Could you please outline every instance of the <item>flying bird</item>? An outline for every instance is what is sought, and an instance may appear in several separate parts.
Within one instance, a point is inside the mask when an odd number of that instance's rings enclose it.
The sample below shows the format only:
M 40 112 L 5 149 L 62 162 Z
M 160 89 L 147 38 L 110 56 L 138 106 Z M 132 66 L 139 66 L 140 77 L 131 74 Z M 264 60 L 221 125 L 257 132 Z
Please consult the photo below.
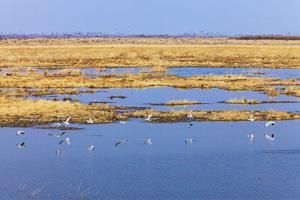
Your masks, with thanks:
M 47 134 L 50 136 L 58 137 L 62 137 L 66 132 L 64 130 L 64 132 L 57 134 Z
M 20 135 L 24 135 L 26 133 L 24 131 L 20 130 L 21 131 L 17 131 L 16 135 L 19 136 Z
M 59 144 L 61 144 L 65 142 L 66 143 L 69 145 L 71 145 L 70 140 L 70 138 L 68 137 L 64 139 L 59 142 Z
M 193 119 L 193 114 L 192 113 L 188 113 L 187 116 L 188 119 L 191 120 Z
M 17 147 L 20 148 L 20 149 L 25 147 L 25 142 L 23 142 L 19 144 L 16 144 Z
M 194 138 L 186 138 L 185 141 L 186 144 L 192 144 L 194 142 Z
M 153 115 L 148 115 L 146 119 L 145 117 L 145 121 L 149 122 L 153 121 L 152 120 Z
M 273 121 L 268 121 L 267 123 L 266 121 L 265 127 L 267 127 L 271 125 L 271 126 L 275 125 L 275 122 Z
M 152 141 L 151 138 L 145 138 L 144 140 L 144 144 L 152 145 Z
M 94 124 L 94 121 L 90 118 L 85 122 L 88 124 Z
M 266 140 L 274 141 L 275 139 L 275 135 L 273 134 L 264 134 Z
M 95 145 L 91 144 L 89 145 L 88 146 L 88 151 L 94 151 L 95 149 Z
M 119 145 L 124 143 L 128 141 L 127 139 L 122 139 L 120 140 L 115 143 L 115 147 L 119 146 Z
M 70 121 L 71 117 L 68 117 L 66 121 L 64 122 L 62 123 L 67 126 L 70 125 Z

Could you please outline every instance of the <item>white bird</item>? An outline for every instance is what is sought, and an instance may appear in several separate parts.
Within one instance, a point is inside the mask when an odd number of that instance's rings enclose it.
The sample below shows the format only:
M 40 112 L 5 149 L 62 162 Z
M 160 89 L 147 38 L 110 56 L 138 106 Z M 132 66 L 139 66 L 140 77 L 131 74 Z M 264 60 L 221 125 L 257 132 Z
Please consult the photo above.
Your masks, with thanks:
M 89 145 L 88 146 L 88 151 L 94 151 L 95 149 L 95 145 L 91 144 Z
M 16 135 L 19 136 L 20 135 L 24 135 L 25 133 L 26 132 L 19 130 L 21 131 L 17 131 Z
M 68 137 L 64 139 L 59 142 L 59 144 L 61 144 L 65 142 L 69 145 L 71 145 L 70 140 L 70 138 Z
M 120 140 L 115 143 L 115 147 L 117 147 L 119 145 L 124 143 L 128 141 L 127 139 L 122 139 Z
M 125 121 L 120 121 L 119 123 L 124 124 L 128 123 Z
M 248 139 L 250 142 L 254 141 L 255 137 L 256 136 L 252 133 L 248 134 Z
M 251 114 L 248 120 L 248 121 L 252 121 L 251 122 L 255 121 L 255 119 L 253 115 L 254 114 Z
M 145 138 L 144 140 L 144 144 L 152 145 L 152 141 L 151 138 Z
M 85 122 L 88 124 L 94 124 L 94 121 L 90 118 Z
M 67 126 L 70 125 L 70 121 L 71 117 L 68 117 L 66 121 L 64 122 L 62 123 Z
M 25 142 L 23 142 L 19 144 L 16 144 L 17 147 L 20 148 L 20 149 L 25 147 Z
M 186 144 L 192 144 L 194 142 L 194 138 L 186 138 L 185 141 Z
M 57 134 L 47 134 L 50 136 L 58 137 L 62 137 L 66 132 L 64 130 L 64 132 Z
M 265 127 L 267 127 L 271 125 L 273 125 L 271 126 L 275 125 L 275 122 L 273 121 L 268 121 L 267 123 L 266 121 Z
M 145 121 L 149 122 L 153 121 L 152 120 L 153 115 L 148 115 L 146 119 L 145 117 Z
M 188 119 L 191 120 L 193 119 L 193 117 L 192 113 L 188 113 L 187 116 Z
M 275 139 L 275 135 L 273 134 L 264 134 L 265 138 L 266 139 L 272 141 L 276 140 Z

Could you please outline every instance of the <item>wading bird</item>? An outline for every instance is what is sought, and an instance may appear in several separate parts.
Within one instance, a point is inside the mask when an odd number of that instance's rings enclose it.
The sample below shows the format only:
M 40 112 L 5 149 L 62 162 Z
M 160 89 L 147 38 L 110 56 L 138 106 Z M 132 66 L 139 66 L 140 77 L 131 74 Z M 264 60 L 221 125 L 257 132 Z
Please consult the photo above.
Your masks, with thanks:
M 17 147 L 20 148 L 20 149 L 25 147 L 25 142 L 23 142 L 19 144 L 16 144 Z
M 127 139 L 122 139 L 118 141 L 117 141 L 114 146 L 116 147 L 119 146 L 119 145 L 124 143 L 128 141 Z
M 185 144 L 192 144 L 194 142 L 194 138 L 186 138 L 185 140 Z
M 273 134 L 264 134 L 266 140 L 274 141 L 275 139 L 275 135 Z
M 25 133 L 26 132 L 19 130 L 21 131 L 17 131 L 16 135 L 19 136 L 20 135 L 24 135 Z
M 144 144 L 152 145 L 152 141 L 151 138 L 145 138 L 144 140 Z
M 61 144 L 65 142 L 66 143 L 69 145 L 71 145 L 70 140 L 70 138 L 68 137 L 64 139 L 59 142 L 59 144 Z
M 88 146 L 88 151 L 94 151 L 95 149 L 95 145 L 91 144 L 89 145 Z
M 267 127 L 271 125 L 271 126 L 275 125 L 275 122 L 273 121 L 268 121 L 267 123 L 266 121 L 265 127 Z
M 62 137 L 66 132 L 64 130 L 64 132 L 57 134 L 47 134 L 50 136 L 58 137 Z

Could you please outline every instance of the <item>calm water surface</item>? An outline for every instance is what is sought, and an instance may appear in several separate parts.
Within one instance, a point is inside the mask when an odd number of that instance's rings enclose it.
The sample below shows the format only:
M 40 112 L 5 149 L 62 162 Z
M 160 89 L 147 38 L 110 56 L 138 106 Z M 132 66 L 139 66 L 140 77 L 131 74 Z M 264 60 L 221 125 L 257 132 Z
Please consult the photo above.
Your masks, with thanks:
M 193 127 L 189 128 L 186 123 L 156 124 L 145 123 L 141 120 L 134 120 L 124 124 L 117 123 L 102 125 L 90 125 L 81 130 L 67 132 L 67 136 L 71 138 L 72 146 L 58 144 L 60 139 L 46 135 L 50 133 L 57 133 L 61 131 L 32 128 L 25 128 L 25 136 L 15 136 L 17 128 L 2 128 L 0 136 L 0 154 L 1 158 L 0 169 L 0 194 L 3 199 L 22 199 L 26 198 L 49 199 L 75 199 L 79 197 L 105 199 L 297 199 L 300 194 L 300 121 L 282 121 L 269 128 L 264 128 L 264 122 L 237 122 L 233 123 L 213 122 L 195 122 Z M 263 133 L 272 133 L 276 134 L 276 140 L 272 142 L 264 140 Z M 255 133 L 256 138 L 254 143 L 249 143 L 246 136 L 250 132 Z M 121 138 L 129 139 L 127 143 L 114 147 L 114 143 Z M 185 145 L 184 140 L 188 137 L 195 137 L 195 142 L 191 145 Z M 23 149 L 17 149 L 15 144 L 25 140 L 27 146 Z M 144 145 L 143 141 L 145 137 L 152 137 L 153 145 Z M 88 152 L 87 144 L 93 144 L 97 147 L 94 152 Z M 63 153 L 57 156 L 56 149 L 62 149 Z
M 299 111 L 300 105 L 300 98 L 283 95 L 279 95 L 275 97 L 270 97 L 260 92 L 246 91 L 229 91 L 218 89 L 210 89 L 206 90 L 196 89 L 190 89 L 186 90 L 167 87 L 159 87 L 155 88 L 134 89 L 128 88 L 112 89 L 100 90 L 95 93 L 87 93 L 76 95 L 53 95 L 38 97 L 38 99 L 55 99 L 53 98 L 62 99 L 65 97 L 70 97 L 74 100 L 77 100 L 83 103 L 88 103 L 97 101 L 104 102 L 110 102 L 111 105 L 132 106 L 150 107 L 157 110 L 183 110 L 181 109 L 190 110 L 230 110 L 234 109 L 239 110 L 269 110 L 269 109 L 285 111 Z M 268 104 L 246 105 L 225 104 L 220 102 L 231 99 L 239 99 L 243 97 L 262 101 L 295 101 L 298 103 L 278 103 Z M 170 107 L 166 106 L 152 106 L 148 103 L 164 103 L 171 100 L 182 100 L 185 99 L 204 103 L 199 105 Z M 109 96 L 123 96 L 128 97 L 125 99 L 115 99 L 111 100 Z

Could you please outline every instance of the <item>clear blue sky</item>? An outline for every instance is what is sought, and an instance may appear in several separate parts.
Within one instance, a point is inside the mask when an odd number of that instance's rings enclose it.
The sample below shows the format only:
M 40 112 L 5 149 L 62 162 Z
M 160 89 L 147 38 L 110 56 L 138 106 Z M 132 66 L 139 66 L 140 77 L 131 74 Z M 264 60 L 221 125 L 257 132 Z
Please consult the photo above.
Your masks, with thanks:
M 100 32 L 108 34 L 116 34 L 120 33 L 129 34 L 181 34 L 187 32 L 191 33 L 214 32 L 225 34 L 275 34 L 300 33 L 300 0 L 146 0 L 36 0 L 1 0 L 0 9 L 0 32 L 5 33 L 49 33 L 54 32 L 58 33 L 73 32 Z

